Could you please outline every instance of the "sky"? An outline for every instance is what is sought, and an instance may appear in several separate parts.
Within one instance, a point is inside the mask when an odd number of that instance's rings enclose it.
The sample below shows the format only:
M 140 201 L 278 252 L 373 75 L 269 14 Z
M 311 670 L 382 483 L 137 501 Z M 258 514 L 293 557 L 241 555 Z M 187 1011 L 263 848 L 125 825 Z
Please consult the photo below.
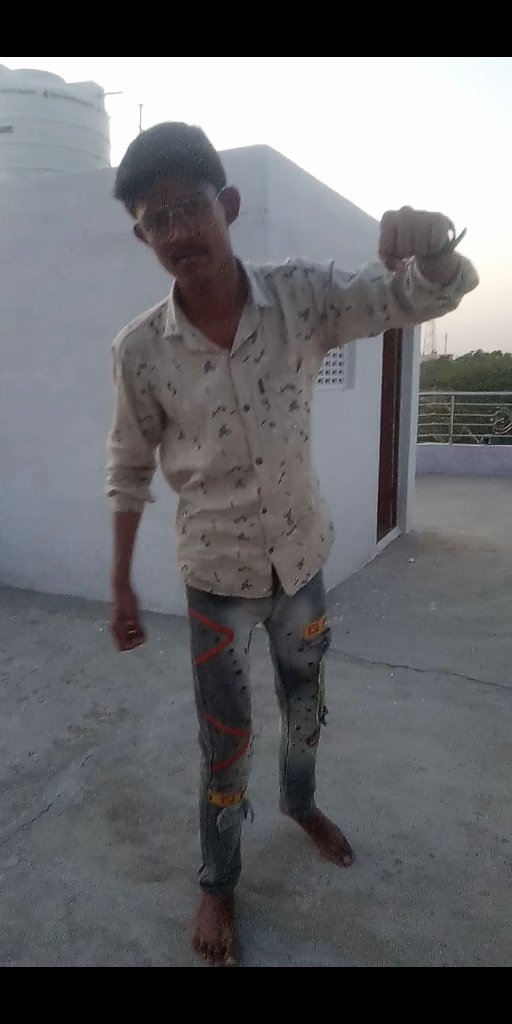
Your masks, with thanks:
M 122 91 L 122 95 L 106 97 L 111 123 L 112 162 L 115 166 L 138 130 L 140 102 L 144 128 L 163 120 L 180 120 L 201 125 L 219 150 L 261 143 L 272 146 L 379 220 L 384 211 L 406 205 L 445 212 L 454 222 L 458 231 L 468 228 L 461 250 L 473 259 L 480 274 L 481 286 L 463 301 L 461 308 L 438 323 L 438 348 L 443 348 L 445 331 L 448 336 L 448 350 L 457 354 L 476 348 L 512 350 L 512 57 L 0 57 L 0 62 L 11 68 L 32 67 L 54 72 L 69 81 L 96 80 L 107 92 Z

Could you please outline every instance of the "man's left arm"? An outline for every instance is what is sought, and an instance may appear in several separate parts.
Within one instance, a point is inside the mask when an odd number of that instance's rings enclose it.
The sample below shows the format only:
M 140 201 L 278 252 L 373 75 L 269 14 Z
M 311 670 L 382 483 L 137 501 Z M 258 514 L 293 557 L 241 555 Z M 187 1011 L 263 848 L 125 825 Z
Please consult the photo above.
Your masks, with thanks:
M 453 227 L 451 221 L 442 214 L 417 211 L 406 207 L 384 214 L 380 226 L 379 253 L 381 263 L 363 265 L 355 274 L 347 274 L 332 263 L 325 279 L 314 282 L 322 294 L 316 296 L 323 326 L 319 339 L 323 352 L 359 338 L 379 335 L 389 328 L 400 328 L 437 318 L 457 308 L 463 296 L 478 285 L 478 275 L 470 261 L 456 252 L 449 252 Z

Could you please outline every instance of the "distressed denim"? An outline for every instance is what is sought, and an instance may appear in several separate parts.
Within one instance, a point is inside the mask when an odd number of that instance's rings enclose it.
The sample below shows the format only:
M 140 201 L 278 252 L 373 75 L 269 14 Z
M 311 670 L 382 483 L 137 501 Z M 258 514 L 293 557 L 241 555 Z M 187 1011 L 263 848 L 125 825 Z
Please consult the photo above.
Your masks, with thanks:
M 276 578 L 272 596 L 254 599 L 227 597 L 187 587 L 193 668 L 202 760 L 200 810 L 202 863 L 201 887 L 214 896 L 232 893 L 241 870 L 241 830 L 243 821 L 250 811 L 247 795 L 251 758 L 252 728 L 248 657 L 251 632 L 261 622 L 267 631 L 275 675 L 275 686 L 281 718 L 280 765 L 280 808 L 297 821 L 308 817 L 314 806 L 316 756 L 321 726 L 325 720 L 323 657 L 329 645 L 330 633 L 326 617 L 325 594 L 322 573 L 317 573 L 295 596 L 286 595 Z

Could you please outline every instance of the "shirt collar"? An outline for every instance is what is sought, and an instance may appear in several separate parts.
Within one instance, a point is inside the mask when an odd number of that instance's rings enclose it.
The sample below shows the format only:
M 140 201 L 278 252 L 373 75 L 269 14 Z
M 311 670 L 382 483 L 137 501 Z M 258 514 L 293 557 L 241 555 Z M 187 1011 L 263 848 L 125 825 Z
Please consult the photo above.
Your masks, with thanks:
M 249 303 L 256 309 L 267 307 L 271 305 L 271 300 L 268 294 L 264 290 L 260 280 L 253 267 L 240 261 L 240 263 L 245 274 L 249 287 Z M 165 320 L 164 333 L 164 337 L 171 337 L 181 335 L 183 331 L 183 323 L 184 317 L 176 303 L 175 296 L 176 281 L 174 281 L 167 302 L 167 310 Z
M 250 297 L 255 308 L 263 308 L 271 305 L 271 299 L 262 286 L 260 277 L 252 266 L 241 263 L 242 267 L 244 271 L 249 285 Z

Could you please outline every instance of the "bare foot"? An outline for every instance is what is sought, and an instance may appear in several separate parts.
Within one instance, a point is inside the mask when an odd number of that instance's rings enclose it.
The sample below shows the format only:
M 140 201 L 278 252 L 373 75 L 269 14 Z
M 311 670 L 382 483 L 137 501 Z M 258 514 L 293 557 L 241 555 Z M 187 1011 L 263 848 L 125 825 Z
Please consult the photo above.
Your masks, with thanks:
M 200 902 L 195 921 L 192 942 L 193 950 L 203 957 L 208 965 L 214 967 L 238 967 L 237 937 L 235 925 L 234 902 L 233 896 L 215 897 L 208 894 L 203 894 Z
M 312 840 L 317 848 L 322 858 L 339 866 L 346 868 L 352 865 L 354 858 L 353 852 L 349 843 L 339 828 L 325 815 L 319 809 L 315 808 L 310 817 L 298 823 Z

